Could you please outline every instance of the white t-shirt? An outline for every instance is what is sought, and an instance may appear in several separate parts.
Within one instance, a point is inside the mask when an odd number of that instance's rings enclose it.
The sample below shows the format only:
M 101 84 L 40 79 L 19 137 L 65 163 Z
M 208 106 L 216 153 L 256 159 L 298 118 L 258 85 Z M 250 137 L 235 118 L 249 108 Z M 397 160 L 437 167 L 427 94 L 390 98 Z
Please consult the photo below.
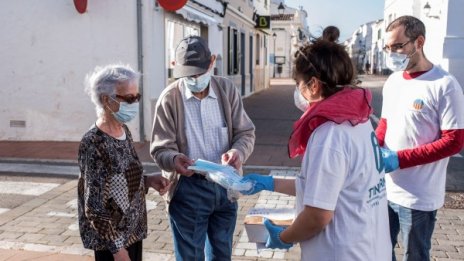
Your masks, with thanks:
M 362 260 L 391 261 L 392 248 L 389 233 L 389 227 L 387 203 L 383 165 L 381 159 L 380 150 L 370 121 L 354 126 L 347 122 L 338 125 L 332 122 L 327 122 L 317 128 L 310 137 L 306 151 L 303 157 L 302 170 L 300 174 L 296 179 L 296 201 L 297 213 L 301 212 L 305 206 L 309 206 L 334 211 L 333 219 L 321 232 L 311 239 L 301 242 L 302 261 L 313 260 L 349 260 L 357 261 Z
M 385 137 L 385 146 L 394 151 L 413 148 L 433 142 L 439 138 L 441 130 L 464 129 L 464 98 L 463 91 L 456 79 L 438 66 L 434 66 L 431 70 L 414 79 L 408 80 L 403 79 L 403 72 L 398 72 L 391 75 L 385 83 L 383 91 L 383 99 L 382 118 L 387 119 L 387 129 Z M 399 169 L 386 175 L 386 179 L 388 200 L 405 207 L 423 211 L 430 211 L 435 210 L 443 206 L 444 200 L 446 176 L 446 170 L 449 158 L 445 158 L 431 163 L 403 169 Z

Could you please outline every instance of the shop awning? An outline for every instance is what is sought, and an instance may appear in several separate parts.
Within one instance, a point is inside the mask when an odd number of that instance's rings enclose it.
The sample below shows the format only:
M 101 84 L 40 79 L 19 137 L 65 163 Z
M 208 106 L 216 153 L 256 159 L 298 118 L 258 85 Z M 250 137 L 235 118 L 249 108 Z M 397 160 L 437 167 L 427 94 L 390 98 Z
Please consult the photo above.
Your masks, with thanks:
M 182 15 L 186 20 L 198 23 L 202 23 L 206 25 L 214 25 L 218 24 L 218 21 L 217 21 L 212 17 L 193 8 L 187 5 L 184 6 L 184 7 L 176 11 L 176 13 Z

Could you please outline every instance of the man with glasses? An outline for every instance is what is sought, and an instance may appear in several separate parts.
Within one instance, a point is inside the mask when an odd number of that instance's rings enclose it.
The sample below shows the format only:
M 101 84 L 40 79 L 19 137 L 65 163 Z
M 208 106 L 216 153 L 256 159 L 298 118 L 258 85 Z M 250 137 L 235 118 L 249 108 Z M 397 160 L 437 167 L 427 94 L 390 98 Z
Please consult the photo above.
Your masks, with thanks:
M 231 260 L 232 252 L 232 239 L 237 216 L 237 202 L 229 201 L 226 190 L 215 183 L 208 181 L 203 175 L 195 173 L 187 168 L 197 159 L 203 159 L 217 163 L 228 164 L 239 170 L 244 162 L 252 152 L 255 138 L 255 127 L 245 112 L 239 92 L 231 80 L 212 75 L 215 61 L 215 57 L 210 51 L 205 40 L 197 36 L 191 36 L 182 40 L 176 49 L 174 77 L 179 78 L 162 92 L 156 105 L 152 134 L 151 155 L 162 170 L 164 175 L 174 182 L 168 194 L 167 200 L 170 223 L 173 234 L 176 260 L 194 261 L 199 260 L 209 260 Z
M 454 77 L 437 65 L 432 64 L 426 57 L 423 49 L 425 42 L 425 25 L 418 19 L 411 16 L 402 16 L 393 21 L 387 28 L 387 43 L 383 50 L 387 53 L 387 66 L 395 72 L 386 80 L 383 90 L 383 104 L 381 117 L 376 133 L 379 143 L 383 147 L 382 152 L 387 173 L 386 178 L 387 195 L 389 202 L 390 233 L 393 247 L 397 242 L 397 238 L 400 230 L 404 252 L 404 260 L 429 260 L 429 254 L 437 210 L 444 205 L 446 170 L 450 156 L 460 152 L 464 143 L 464 97 L 462 88 Z M 393 252 L 393 260 L 397 259 Z

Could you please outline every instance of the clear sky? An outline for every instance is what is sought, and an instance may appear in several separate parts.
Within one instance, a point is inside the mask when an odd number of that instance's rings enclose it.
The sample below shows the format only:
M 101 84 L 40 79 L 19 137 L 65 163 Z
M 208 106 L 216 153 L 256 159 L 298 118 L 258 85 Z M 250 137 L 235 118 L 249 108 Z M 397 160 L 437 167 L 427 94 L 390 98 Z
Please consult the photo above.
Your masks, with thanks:
M 351 36 L 354 31 L 361 25 L 371 21 L 383 19 L 384 0 L 326 0 L 285 0 L 286 5 L 296 8 L 302 6 L 308 13 L 308 17 L 307 21 L 311 34 L 317 37 L 321 35 L 323 28 L 329 25 L 336 25 L 340 30 L 340 42 L 342 42 Z

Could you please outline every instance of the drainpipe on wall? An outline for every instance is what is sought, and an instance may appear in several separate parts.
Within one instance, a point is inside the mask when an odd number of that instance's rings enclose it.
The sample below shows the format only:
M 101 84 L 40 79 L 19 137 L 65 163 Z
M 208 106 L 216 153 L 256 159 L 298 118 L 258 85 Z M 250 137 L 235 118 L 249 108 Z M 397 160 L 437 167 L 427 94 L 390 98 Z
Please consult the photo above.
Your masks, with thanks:
M 140 137 L 140 141 L 143 142 L 145 141 L 144 120 L 144 106 L 143 89 L 144 91 L 143 84 L 143 43 L 142 20 L 142 0 L 137 0 L 137 54 L 138 66 L 138 70 L 141 74 L 139 81 L 139 92 L 142 96 L 139 103 L 139 119 Z

